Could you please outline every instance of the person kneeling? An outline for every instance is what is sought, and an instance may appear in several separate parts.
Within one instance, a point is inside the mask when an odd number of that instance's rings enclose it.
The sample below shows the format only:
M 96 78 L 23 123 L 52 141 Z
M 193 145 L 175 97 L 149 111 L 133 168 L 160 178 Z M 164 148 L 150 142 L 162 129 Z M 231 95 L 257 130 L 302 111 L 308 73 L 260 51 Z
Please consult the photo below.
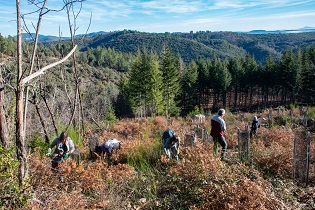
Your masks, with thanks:
M 60 136 L 54 139 L 50 146 L 49 146 L 47 155 L 50 156 L 51 156 L 52 164 L 52 168 L 57 170 L 58 173 L 60 171 L 59 166 L 63 161 L 69 157 L 69 155 L 75 151 L 75 148 L 72 139 L 69 137 L 68 136 L 67 132 L 62 132 Z M 52 148 L 55 147 L 56 145 L 56 148 L 53 154 L 51 154 Z

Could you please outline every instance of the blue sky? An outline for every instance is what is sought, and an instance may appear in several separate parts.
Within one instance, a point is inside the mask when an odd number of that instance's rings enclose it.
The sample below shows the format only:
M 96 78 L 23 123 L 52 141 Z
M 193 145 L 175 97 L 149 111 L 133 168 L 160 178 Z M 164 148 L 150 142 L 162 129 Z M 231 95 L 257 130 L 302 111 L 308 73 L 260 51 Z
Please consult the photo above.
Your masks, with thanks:
M 86 0 L 83 4 L 79 15 L 76 22 L 76 34 L 84 34 L 87 30 L 89 32 L 107 31 L 105 32 L 128 29 L 146 32 L 167 32 L 212 31 L 236 31 L 269 30 L 296 29 L 306 27 L 315 27 L 315 0 Z M 60 12 L 50 12 L 43 16 L 40 34 L 59 36 L 59 27 L 62 35 L 63 36 L 69 36 L 69 32 L 67 18 L 65 11 Z M 3 36 L 16 35 L 16 9 L 14 0 L 0 0 L 1 9 L 0 18 L 0 32 Z M 25 15 L 25 21 L 29 29 L 34 32 L 32 24 L 36 25 L 38 16 L 29 13 L 37 9 L 33 5 L 29 5 L 27 0 L 21 0 L 21 13 Z M 61 0 L 48 0 L 46 7 L 53 9 L 60 9 L 63 1 Z M 74 8 L 76 12 L 80 10 L 80 4 L 76 4 Z M 88 27 L 91 14 L 92 14 L 90 27 Z M 40 0 L 31 0 L 36 2 Z

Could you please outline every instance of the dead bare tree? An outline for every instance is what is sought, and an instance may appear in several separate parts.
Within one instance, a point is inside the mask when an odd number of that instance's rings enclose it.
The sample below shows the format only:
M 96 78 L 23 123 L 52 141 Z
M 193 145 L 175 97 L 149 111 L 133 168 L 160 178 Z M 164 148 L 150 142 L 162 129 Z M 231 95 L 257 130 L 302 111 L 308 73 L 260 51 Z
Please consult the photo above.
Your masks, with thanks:
M 45 74 L 45 71 L 57 65 L 62 63 L 68 59 L 75 51 L 77 46 L 74 46 L 72 50 L 62 59 L 58 61 L 44 67 L 33 73 L 30 72 L 29 76 L 23 78 L 24 74 L 22 66 L 22 35 L 21 16 L 22 18 L 20 7 L 20 0 L 16 0 L 17 20 L 17 82 L 15 91 L 16 95 L 16 144 L 17 158 L 20 163 L 19 168 L 19 173 L 18 177 L 19 181 L 19 185 L 22 186 L 25 180 L 28 176 L 28 160 L 26 152 L 25 143 L 25 121 L 24 116 L 27 110 L 26 109 L 24 99 L 24 94 L 28 83 L 35 78 L 41 75 Z M 35 43 L 38 37 L 40 23 L 37 27 L 35 38 Z M 44 13 L 40 12 L 40 19 L 43 14 Z M 36 51 L 36 47 L 34 47 L 33 51 Z M 43 4 L 47 1 L 45 0 Z M 74 2 L 69 2 L 70 4 Z M 35 52 L 32 54 L 35 55 Z
M 40 11 L 36 29 L 35 38 L 33 38 L 33 48 L 31 60 L 30 66 L 29 75 L 32 74 L 35 61 L 35 59 L 37 51 L 38 38 L 41 24 L 42 18 L 47 0 L 44 0 L 41 8 Z M 28 100 L 29 90 L 29 86 L 27 86 L 25 91 L 26 95 L 25 94 L 24 112 L 24 122 L 26 122 L 27 118 L 26 120 L 28 105 Z M 25 133 L 26 126 L 24 127 L 24 131 Z M 24 16 L 22 16 L 23 22 L 24 20 Z M 27 24 L 23 24 L 25 25 L 26 28 L 27 26 Z M 31 34 L 30 32 L 29 34 Z
M 5 115 L 4 104 L 4 87 L 2 75 L 1 68 L 1 64 L 0 67 L 0 137 L 2 144 L 5 149 L 9 149 L 10 147 L 10 143 L 8 135 L 7 123 Z
M 66 10 L 67 14 L 69 27 L 71 38 L 72 47 L 75 46 L 75 39 L 74 39 L 76 32 L 77 28 L 76 27 L 76 20 L 81 11 L 82 7 L 82 3 L 78 12 L 76 13 L 75 13 L 73 8 L 73 4 L 68 4 L 70 0 L 64 0 L 64 2 L 67 6 L 66 5 Z M 76 94 L 76 99 L 78 98 L 79 106 L 79 112 L 78 116 L 81 117 L 82 134 L 85 135 L 84 118 L 83 106 L 82 104 L 80 87 L 80 83 L 78 75 L 77 65 L 76 58 L 75 54 L 73 54 L 73 65 L 75 78 Z M 67 127 L 68 128 L 69 127 L 72 120 L 73 120 L 76 108 L 76 100 L 74 102 L 74 106 L 72 116 Z M 72 11 L 73 21 L 73 23 L 71 22 L 70 11 Z
M 32 104 L 34 104 L 36 111 L 36 112 L 38 116 L 44 132 L 45 138 L 46 143 L 49 144 L 50 141 L 48 135 L 47 128 L 44 118 L 43 118 L 41 113 L 40 110 L 40 101 L 37 96 L 37 93 L 35 92 L 33 92 L 32 98 L 33 99 L 29 100 Z
M 22 33 L 21 20 L 20 5 L 20 1 L 16 0 L 17 18 L 17 73 L 18 71 L 17 78 L 17 84 L 15 94 L 16 92 L 16 142 L 17 158 L 20 163 L 19 168 L 19 173 L 18 177 L 19 181 L 19 185 L 22 186 L 25 179 L 28 175 L 28 162 L 25 145 L 25 138 L 23 118 L 23 95 L 24 89 L 22 81 L 22 77 L 23 73 L 22 68 Z
M 51 109 L 48 104 L 47 100 L 45 96 L 45 94 L 41 94 L 41 98 L 42 98 L 46 106 L 49 113 L 50 119 L 51 117 L 52 123 L 55 131 L 56 137 L 58 134 L 58 132 L 54 116 L 53 111 L 52 113 Z

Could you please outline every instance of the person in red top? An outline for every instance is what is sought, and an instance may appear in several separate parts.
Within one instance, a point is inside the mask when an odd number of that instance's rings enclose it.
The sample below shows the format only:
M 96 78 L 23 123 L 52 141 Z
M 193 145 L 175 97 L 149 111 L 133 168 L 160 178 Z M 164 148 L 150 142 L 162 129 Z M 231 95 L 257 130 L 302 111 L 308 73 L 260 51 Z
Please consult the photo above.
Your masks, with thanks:
M 227 148 L 227 144 L 224 135 L 225 130 L 226 132 L 226 126 L 225 122 L 223 118 L 225 114 L 225 110 L 224 109 L 220 109 L 218 112 L 218 114 L 212 117 L 211 120 L 210 124 L 211 126 L 211 130 L 210 134 L 213 138 L 214 144 L 214 150 L 215 154 L 218 154 L 218 144 L 220 144 L 222 148 L 221 155 L 221 160 L 225 160 L 225 156 Z

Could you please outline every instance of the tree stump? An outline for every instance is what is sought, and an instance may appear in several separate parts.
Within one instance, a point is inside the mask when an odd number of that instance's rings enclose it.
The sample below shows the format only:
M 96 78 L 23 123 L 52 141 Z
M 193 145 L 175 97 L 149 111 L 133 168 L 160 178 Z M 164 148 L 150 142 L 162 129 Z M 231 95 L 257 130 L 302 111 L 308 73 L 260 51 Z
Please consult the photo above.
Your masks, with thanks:
M 100 142 L 99 137 L 97 134 L 95 134 L 91 135 L 88 139 L 88 144 L 90 152 L 90 158 L 92 159 L 96 159 L 97 157 L 97 155 L 95 153 L 96 147 L 99 146 Z
M 75 147 L 75 151 L 74 152 L 70 154 L 70 156 L 75 162 L 76 160 L 77 165 L 79 165 L 81 161 L 81 157 L 80 152 L 78 147 Z
M 194 130 L 196 137 L 199 137 L 197 138 L 203 139 L 203 129 L 200 127 L 195 127 Z
M 238 149 L 239 157 L 242 162 L 246 162 L 250 161 L 250 132 L 248 128 L 248 126 L 246 126 L 245 131 L 240 131 L 242 130 L 238 129 Z
M 187 146 L 192 146 L 196 144 L 196 134 L 194 133 L 187 133 L 185 134 L 184 145 Z

